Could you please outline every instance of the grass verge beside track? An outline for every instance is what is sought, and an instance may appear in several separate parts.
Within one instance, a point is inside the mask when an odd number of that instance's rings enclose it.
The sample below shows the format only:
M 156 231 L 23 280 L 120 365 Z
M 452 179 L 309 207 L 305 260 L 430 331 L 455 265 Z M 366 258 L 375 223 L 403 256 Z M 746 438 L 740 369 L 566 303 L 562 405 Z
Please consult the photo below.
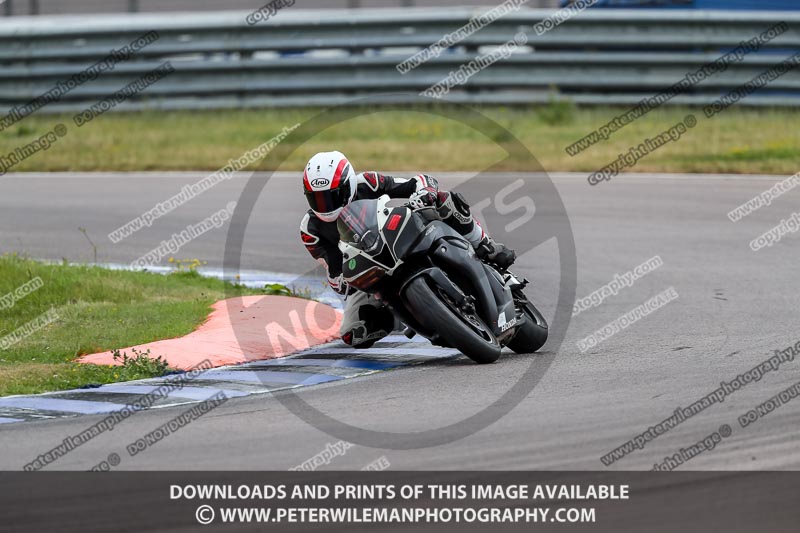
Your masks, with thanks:
M 183 271 L 165 275 L 143 272 L 116 271 L 98 267 L 45 264 L 12 254 L 0 256 L 0 297 L 14 292 L 17 288 L 38 278 L 30 287 L 41 286 L 9 305 L 10 299 L 0 299 L 0 340 L 51 309 L 58 319 L 5 348 L 0 341 L 0 395 L 25 394 L 76 388 L 89 384 L 100 384 L 144 378 L 161 374 L 167 369 L 148 363 L 114 367 L 74 363 L 75 359 L 82 355 L 127 347 L 188 334 L 204 321 L 211 311 L 211 304 L 223 298 L 243 294 L 263 294 L 263 292 L 200 276 L 196 271 Z
M 504 126 L 525 143 L 548 171 L 595 171 L 616 159 L 619 154 L 673 126 L 691 112 L 699 124 L 680 139 L 643 158 L 631 171 L 640 172 L 704 172 L 793 174 L 800 170 L 800 109 L 731 108 L 708 120 L 699 108 L 666 107 L 657 109 L 573 158 L 564 149 L 628 108 L 577 108 L 566 102 L 543 106 L 522 108 L 495 106 L 478 109 Z M 216 170 L 227 162 L 273 137 L 283 129 L 305 121 L 319 112 L 313 108 L 167 112 L 109 113 L 78 129 L 67 115 L 32 115 L 0 135 L 0 157 L 10 153 L 17 147 L 35 140 L 61 122 L 68 126 L 68 133 L 45 152 L 35 154 L 8 171 L 126 171 L 149 170 Z M 500 146 L 507 138 L 490 139 L 466 126 L 436 114 L 436 108 L 417 107 L 401 113 L 364 108 L 364 116 L 340 123 L 321 133 L 288 158 L 281 170 L 298 170 L 315 151 L 337 149 L 346 153 L 359 169 L 391 169 L 413 171 L 466 171 L 483 169 L 507 156 Z M 499 170 L 530 171 L 525 161 L 506 159 Z M 284 144 L 280 150 L 295 148 Z

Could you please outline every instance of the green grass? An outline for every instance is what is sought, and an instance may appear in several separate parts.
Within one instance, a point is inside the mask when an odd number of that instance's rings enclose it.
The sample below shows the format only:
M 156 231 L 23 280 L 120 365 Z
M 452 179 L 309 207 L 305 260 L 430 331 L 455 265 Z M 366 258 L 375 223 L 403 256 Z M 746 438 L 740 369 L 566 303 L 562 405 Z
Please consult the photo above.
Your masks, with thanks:
M 211 304 L 223 298 L 243 294 L 258 294 L 262 292 L 203 277 L 193 270 L 164 275 L 142 272 L 114 271 L 98 267 L 45 264 L 11 254 L 0 257 L 0 297 L 38 276 L 43 282 L 42 287 L 18 301 L 13 307 L 0 310 L 0 339 L 51 309 L 58 315 L 57 320 L 4 350 L 0 349 L 0 395 L 23 394 L 74 388 L 90 384 L 99 384 L 143 378 L 161 374 L 166 370 L 162 365 L 137 362 L 135 353 L 126 353 L 135 360 L 123 366 L 104 366 L 74 363 L 75 359 L 82 355 L 127 347 L 188 334 L 204 321 L 211 310 Z M 152 353 L 149 357 L 156 358 L 162 354 Z
M 276 155 L 288 156 L 281 169 L 298 171 L 314 151 L 340 149 L 354 161 L 357 169 L 384 169 L 418 171 L 480 170 L 500 161 L 498 169 L 520 171 L 531 170 L 529 161 L 519 157 L 507 158 L 502 145 L 516 135 L 548 171 L 594 171 L 617 158 L 619 154 L 668 128 L 692 112 L 699 124 L 676 143 L 671 143 L 641 160 L 633 171 L 765 173 L 792 174 L 800 170 L 800 109 L 753 109 L 734 107 L 708 120 L 699 108 L 660 107 L 619 131 L 610 138 L 571 158 L 563 149 L 612 118 L 626 108 L 580 108 L 560 101 L 547 105 L 527 107 L 486 106 L 478 110 L 510 131 L 490 138 L 453 119 L 440 115 L 439 110 L 459 116 L 459 111 L 449 107 L 415 107 L 402 112 L 365 109 L 362 116 L 335 124 L 301 145 L 282 144 L 268 159 L 274 161 Z M 283 129 L 310 119 L 319 112 L 312 109 L 264 109 L 256 110 L 119 113 L 108 113 L 78 130 L 67 116 L 35 114 L 0 134 L 0 156 L 52 129 L 58 122 L 66 124 L 70 131 L 45 153 L 36 154 L 13 169 L 23 171 L 213 170 L 273 137 Z

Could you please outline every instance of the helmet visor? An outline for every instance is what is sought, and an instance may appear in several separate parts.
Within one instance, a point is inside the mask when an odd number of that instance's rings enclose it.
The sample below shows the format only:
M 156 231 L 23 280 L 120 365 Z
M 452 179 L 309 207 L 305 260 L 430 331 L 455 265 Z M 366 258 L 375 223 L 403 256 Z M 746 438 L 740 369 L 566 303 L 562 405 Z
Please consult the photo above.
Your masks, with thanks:
M 333 190 L 313 191 L 304 191 L 307 200 L 310 207 L 314 212 L 321 213 L 328 213 L 340 208 L 347 204 L 350 199 L 351 193 L 351 187 L 349 179 L 339 187 Z

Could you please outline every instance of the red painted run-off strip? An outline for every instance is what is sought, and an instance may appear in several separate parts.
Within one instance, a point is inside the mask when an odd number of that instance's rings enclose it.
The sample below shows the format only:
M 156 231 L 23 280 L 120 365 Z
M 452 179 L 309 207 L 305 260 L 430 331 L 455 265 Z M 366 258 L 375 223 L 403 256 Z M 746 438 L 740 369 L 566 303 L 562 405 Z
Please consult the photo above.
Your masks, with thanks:
M 341 313 L 324 304 L 304 299 L 279 296 L 248 296 L 222 300 L 213 305 L 213 311 L 204 323 L 193 332 L 183 337 L 153 342 L 132 347 L 139 351 L 150 350 L 151 357 L 162 356 L 172 367 L 185 370 L 195 367 L 203 361 L 208 359 L 214 367 L 263 359 L 278 358 L 337 338 L 341 320 Z M 108 365 L 116 364 L 110 351 L 81 357 L 78 362 Z M 130 347 L 119 350 L 133 356 Z

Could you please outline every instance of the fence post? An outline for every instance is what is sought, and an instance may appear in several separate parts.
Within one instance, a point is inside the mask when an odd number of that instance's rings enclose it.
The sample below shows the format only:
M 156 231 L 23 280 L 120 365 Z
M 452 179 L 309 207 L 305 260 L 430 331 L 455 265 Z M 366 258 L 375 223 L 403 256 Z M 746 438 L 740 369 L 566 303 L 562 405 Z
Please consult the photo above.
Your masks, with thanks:
M 13 9 L 12 4 L 13 0 L 5 0 L 4 5 L 4 16 L 12 16 L 13 14 Z
M 134 13 L 139 12 L 139 4 L 138 0 L 128 0 L 128 12 Z

